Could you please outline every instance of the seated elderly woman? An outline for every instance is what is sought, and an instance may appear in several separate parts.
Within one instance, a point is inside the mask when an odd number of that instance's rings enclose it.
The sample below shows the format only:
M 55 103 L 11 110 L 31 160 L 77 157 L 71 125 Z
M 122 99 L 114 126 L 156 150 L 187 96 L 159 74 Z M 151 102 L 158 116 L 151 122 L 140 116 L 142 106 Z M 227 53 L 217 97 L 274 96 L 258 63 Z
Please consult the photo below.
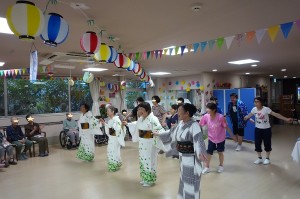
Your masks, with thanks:
M 37 123 L 33 122 L 34 118 L 29 114 L 25 117 L 28 122 L 29 123 L 25 125 L 25 133 L 27 138 L 32 141 L 36 141 L 39 145 L 39 156 L 41 157 L 48 156 L 48 151 L 47 153 L 48 147 L 48 140 L 47 138 L 42 136 L 41 133 L 42 133 L 40 125 Z
M 0 132 L 0 168 L 3 167 L 7 167 L 10 165 L 8 164 L 15 165 L 18 163 L 14 160 L 13 151 L 13 146 L 7 141 L 2 132 Z M 5 150 L 7 153 L 9 161 L 7 162 L 4 157 L 5 157 Z

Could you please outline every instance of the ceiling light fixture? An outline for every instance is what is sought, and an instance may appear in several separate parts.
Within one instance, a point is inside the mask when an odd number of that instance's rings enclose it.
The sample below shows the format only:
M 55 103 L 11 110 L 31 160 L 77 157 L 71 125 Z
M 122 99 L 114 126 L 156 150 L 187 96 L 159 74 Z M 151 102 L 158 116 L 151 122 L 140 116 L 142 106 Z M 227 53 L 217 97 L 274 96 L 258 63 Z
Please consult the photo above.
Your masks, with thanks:
M 293 77 L 293 79 L 296 79 L 298 77 Z
M 251 74 L 248 72 L 244 74 L 249 75 Z
M 6 18 L 0 17 L 0 25 L 1 23 L 0 29 L 0 33 L 9 34 L 13 34 L 13 33 L 9 27 L 7 23 L 7 22 Z
M 96 72 L 100 72 L 108 70 L 109 69 L 99 68 L 88 68 L 81 70 L 83 71 Z
M 64 69 L 68 69 L 72 70 L 75 69 L 75 66 L 64 65 L 56 64 L 55 63 L 54 68 Z
M 281 69 L 282 72 L 284 72 L 288 69 Z
M 273 75 L 268 75 L 271 77 L 273 77 Z
M 211 70 L 214 72 L 215 72 L 219 71 L 216 69 Z
M 245 64 L 256 63 L 261 61 L 250 59 L 245 59 L 243 60 L 231 61 L 227 63 L 231 64 L 240 65 Z
M 6 62 L 0 62 L 0 67 L 2 67 L 5 63 Z
M 252 64 L 251 67 L 257 67 L 257 64 Z
M 284 78 L 287 78 L 289 76 L 284 76 Z
M 154 72 L 149 74 L 154 75 L 167 75 L 172 73 L 164 72 Z

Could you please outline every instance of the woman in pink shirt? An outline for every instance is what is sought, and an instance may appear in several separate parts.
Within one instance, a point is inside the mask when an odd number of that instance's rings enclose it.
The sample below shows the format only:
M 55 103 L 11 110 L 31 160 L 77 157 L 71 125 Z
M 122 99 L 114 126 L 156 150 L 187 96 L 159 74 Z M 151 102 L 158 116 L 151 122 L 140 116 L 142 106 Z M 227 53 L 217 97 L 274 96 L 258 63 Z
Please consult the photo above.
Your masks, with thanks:
M 219 173 L 223 172 L 224 168 L 223 169 L 224 156 L 223 151 L 224 153 L 225 145 L 226 131 L 227 123 L 223 115 L 217 113 L 217 105 L 213 103 L 208 103 L 206 107 L 207 109 L 207 114 L 204 115 L 199 123 L 202 127 L 203 126 L 207 125 L 208 129 L 208 138 L 207 159 L 206 165 L 203 171 L 202 172 L 203 174 L 208 173 L 210 172 L 210 168 L 209 166 L 212 154 L 213 155 L 213 150 L 217 150 L 218 152 L 220 164 L 218 169 L 218 173 Z M 233 135 L 231 131 L 229 133 L 233 139 Z

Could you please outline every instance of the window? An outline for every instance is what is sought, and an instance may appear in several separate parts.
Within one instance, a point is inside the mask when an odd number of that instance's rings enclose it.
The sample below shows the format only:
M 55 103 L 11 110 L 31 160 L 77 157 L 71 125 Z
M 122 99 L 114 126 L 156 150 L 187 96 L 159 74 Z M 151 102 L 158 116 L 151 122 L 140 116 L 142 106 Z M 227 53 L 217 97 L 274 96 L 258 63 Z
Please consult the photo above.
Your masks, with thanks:
M 92 102 L 93 104 L 92 98 L 90 92 L 89 85 L 85 83 L 82 81 L 76 80 L 74 86 L 71 87 L 71 111 L 78 111 L 80 110 L 80 106 L 82 103 L 86 103 L 87 104 L 92 108 Z
M 146 101 L 147 97 L 146 88 L 146 84 L 143 82 L 137 81 L 134 81 L 130 82 L 126 82 L 126 95 L 125 100 L 127 109 L 133 109 L 135 106 L 136 99 L 139 97 L 143 97 Z
M 4 82 L 3 78 L 0 78 L 0 116 L 4 116 L 5 112 L 4 99 Z
M 8 104 L 8 115 L 25 115 L 29 113 L 37 114 L 44 113 L 49 113 L 64 112 L 68 111 L 68 88 L 67 81 L 60 80 L 46 81 L 38 81 L 33 83 L 27 80 L 19 79 L 7 79 Z

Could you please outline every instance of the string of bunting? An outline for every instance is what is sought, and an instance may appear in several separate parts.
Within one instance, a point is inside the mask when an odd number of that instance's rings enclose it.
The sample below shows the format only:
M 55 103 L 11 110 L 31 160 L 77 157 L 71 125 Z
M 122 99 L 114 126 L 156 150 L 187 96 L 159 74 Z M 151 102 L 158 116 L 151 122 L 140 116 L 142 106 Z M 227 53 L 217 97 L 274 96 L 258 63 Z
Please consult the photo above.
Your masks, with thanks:
M 214 49 L 215 44 L 220 50 L 225 42 L 228 50 L 235 39 L 240 47 L 242 41 L 246 40 L 249 43 L 253 41 L 255 37 L 259 45 L 267 32 L 272 42 L 274 42 L 280 29 L 284 38 L 287 39 L 293 26 L 297 26 L 300 31 L 300 20 L 289 22 L 273 26 L 267 28 L 263 28 L 255 31 L 251 31 L 244 33 L 240 33 L 230 36 L 224 37 L 220 37 L 216 39 L 212 39 L 207 41 L 197 42 L 196 43 L 177 46 L 170 48 L 161 49 L 149 51 L 129 53 L 129 58 L 135 60 L 139 60 L 141 59 L 146 60 L 156 58 L 154 59 L 162 58 L 162 55 L 171 55 L 175 54 L 176 55 L 180 54 L 182 56 L 187 49 L 189 53 L 190 51 L 195 53 L 200 50 L 203 53 L 207 49 L 207 45 L 210 50 Z

